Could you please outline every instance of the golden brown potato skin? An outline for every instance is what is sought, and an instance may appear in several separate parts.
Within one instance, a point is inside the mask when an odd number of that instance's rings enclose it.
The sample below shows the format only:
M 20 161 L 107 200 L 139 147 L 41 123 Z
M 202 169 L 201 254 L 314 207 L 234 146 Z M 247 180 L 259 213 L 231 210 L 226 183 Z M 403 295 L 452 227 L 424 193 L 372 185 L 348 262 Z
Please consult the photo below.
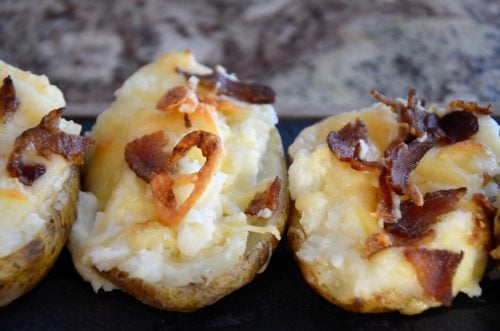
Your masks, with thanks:
M 340 301 L 333 295 L 328 283 L 323 282 L 323 273 L 328 273 L 328 266 L 321 263 L 311 264 L 301 261 L 294 253 L 294 256 L 301 270 L 306 281 L 314 291 L 330 302 L 348 311 L 359 313 L 381 313 L 385 312 L 398 311 L 403 314 L 408 314 L 410 315 L 422 312 L 415 305 L 417 300 L 413 300 L 395 291 L 390 291 L 382 292 L 368 299 L 353 298 L 351 301 Z M 303 229 L 300 223 L 300 215 L 293 205 L 292 201 L 291 213 L 289 222 L 288 239 L 289 245 L 295 254 L 300 248 L 305 239 Z M 483 246 L 486 250 L 489 244 L 491 235 L 489 227 L 487 215 L 478 208 L 478 212 L 475 213 L 475 220 L 474 237 L 477 242 L 478 247 Z M 437 301 L 436 306 L 441 305 Z
M 128 273 L 116 268 L 99 273 L 124 291 L 132 295 L 144 303 L 157 308 L 165 310 L 184 312 L 191 312 L 217 301 L 237 289 L 249 283 L 268 263 L 274 250 L 279 242 L 271 233 L 265 233 L 246 253 L 243 259 L 229 270 L 208 282 L 202 283 L 193 283 L 183 287 L 171 288 L 144 282 L 140 279 L 129 277 Z M 273 145 L 271 153 L 273 157 L 278 158 L 280 163 L 280 173 L 276 174 L 282 178 L 283 182 L 280 193 L 280 201 L 278 209 L 272 217 L 281 235 L 284 235 L 285 229 L 289 214 L 290 199 L 288 191 L 288 183 L 286 173 L 286 166 L 281 139 L 275 128 L 270 140 Z
M 302 261 L 294 255 L 306 281 L 314 291 L 330 302 L 341 307 L 346 310 L 357 313 L 378 313 L 389 312 L 401 307 L 405 304 L 402 297 L 398 297 L 398 293 L 384 293 L 385 295 L 376 296 L 369 300 L 354 299 L 349 302 L 338 301 L 336 297 L 332 295 L 328 287 L 328 284 L 324 284 L 321 280 L 322 276 L 322 272 L 329 272 L 319 263 L 314 265 L 308 264 Z M 288 241 L 293 251 L 297 252 L 300 248 L 304 240 L 302 227 L 299 221 L 300 216 L 296 209 L 292 206 L 288 236 Z M 394 308 L 387 308 L 394 305 Z
M 58 197 L 51 207 L 53 211 L 50 220 L 32 241 L 17 251 L 5 257 L 0 259 L 0 307 L 5 306 L 37 285 L 40 280 L 46 275 L 53 265 L 66 242 L 70 232 L 71 227 L 76 217 L 76 206 L 78 198 L 79 186 L 79 172 L 77 166 L 72 165 L 69 177 Z
M 243 260 L 227 272 L 206 283 L 191 284 L 187 286 L 176 288 L 169 288 L 162 286 L 153 285 L 136 278 L 130 278 L 127 273 L 115 268 L 107 272 L 99 272 L 106 278 L 126 292 L 134 296 L 144 303 L 159 309 L 183 312 L 190 312 L 215 302 L 237 289 L 249 283 L 262 268 L 265 267 L 278 243 L 277 239 L 272 234 L 265 234 L 262 239 L 247 252 Z M 289 200 L 287 196 L 285 200 L 285 207 L 278 216 L 279 220 L 278 230 L 283 235 L 288 214 L 288 208 Z
M 127 273 L 115 268 L 107 272 L 100 273 L 123 290 L 132 295 L 144 303 L 159 309 L 183 312 L 190 312 L 215 302 L 237 289 L 249 283 L 255 276 L 261 268 L 265 266 L 271 256 L 272 251 L 277 244 L 277 240 L 270 234 L 266 234 L 264 239 L 257 244 L 250 250 L 239 264 L 235 265 L 233 269 L 217 277 L 210 282 L 194 284 L 177 288 L 170 288 L 149 284 L 137 278 L 129 278 Z M 286 215 L 283 212 L 283 219 Z

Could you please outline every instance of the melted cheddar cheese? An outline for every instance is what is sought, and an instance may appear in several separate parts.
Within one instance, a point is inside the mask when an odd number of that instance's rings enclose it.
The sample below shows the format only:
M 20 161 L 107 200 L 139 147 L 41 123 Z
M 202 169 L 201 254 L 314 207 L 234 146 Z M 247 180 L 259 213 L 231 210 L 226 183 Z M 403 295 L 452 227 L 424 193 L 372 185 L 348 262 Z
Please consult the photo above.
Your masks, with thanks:
M 16 138 L 25 131 L 38 125 L 41 119 L 52 110 L 66 106 L 61 90 L 50 84 L 46 76 L 38 76 L 26 71 L 22 71 L 0 61 L 0 85 L 2 80 L 10 74 L 20 104 L 12 117 L 5 121 L 0 121 L 0 259 L 16 251 L 31 241 L 37 233 L 49 221 L 52 206 L 70 173 L 70 163 L 66 162 L 62 156 L 52 155 L 48 160 L 33 153 L 25 156 L 24 160 L 27 162 L 35 160 L 46 167 L 46 173 L 35 181 L 32 186 L 27 186 L 19 182 L 17 178 L 10 177 L 6 170 L 6 165 L 13 149 Z M 60 120 L 60 129 L 68 133 L 79 134 L 81 127 L 73 122 Z
M 91 269 L 91 265 L 103 272 L 116 267 L 149 283 L 175 287 L 208 280 L 226 271 L 245 255 L 249 233 L 272 233 L 279 238 L 277 227 L 265 221 L 255 225 L 250 224 L 250 218 L 243 212 L 257 191 L 262 189 L 281 171 L 273 156 L 266 155 L 277 119 L 273 106 L 247 104 L 228 97 L 221 97 L 222 102 L 187 112 L 156 110 L 156 104 L 169 89 L 189 84 L 182 74 L 176 73 L 176 68 L 199 74 L 211 73 L 211 69 L 198 64 L 189 52 L 167 54 L 133 74 L 116 93 L 116 100 L 111 107 L 100 115 L 91 133 L 96 139 L 96 147 L 86 171 L 85 188 L 98 199 L 89 199 L 97 213 L 80 217 L 73 230 L 70 246 L 76 266 L 85 279 L 90 280 L 96 290 L 101 287 L 109 290 L 112 286 Z M 153 200 L 151 185 L 136 175 L 124 160 L 124 149 L 127 143 L 147 134 L 162 130 L 167 142 L 163 150 L 168 153 L 185 134 L 196 129 L 217 134 L 222 142 L 222 158 L 204 193 L 176 227 L 161 225 Z M 194 148 L 176 164 L 180 174 L 197 172 L 205 161 L 199 150 Z M 176 201 L 184 201 L 193 189 L 193 185 L 184 185 L 175 189 Z M 190 128 L 185 124 L 185 115 L 189 116 Z
M 375 154 L 382 156 L 388 146 L 398 135 L 398 117 L 386 105 L 376 104 L 369 108 L 333 116 L 302 131 L 289 150 L 293 162 L 289 170 L 290 191 L 300 218 L 301 230 L 293 229 L 304 240 L 296 254 L 300 262 L 313 269 L 311 277 L 327 289 L 336 300 L 347 305 L 359 302 L 381 301 L 380 307 L 412 314 L 440 304 L 426 296 L 416 276 L 414 268 L 404 257 L 402 247 L 389 247 L 368 258 L 362 256 L 365 240 L 371 235 L 383 231 L 382 222 L 377 216 L 377 193 L 379 189 L 379 170 L 359 171 L 352 169 L 349 162 L 343 162 L 336 158 L 327 146 L 326 137 L 331 130 L 339 130 L 346 124 L 358 118 L 365 122 L 371 139 L 377 150 Z M 436 236 L 430 241 L 423 243 L 418 247 L 432 249 L 444 249 L 459 253 L 463 251 L 464 255 L 453 278 L 452 293 L 463 292 L 475 297 L 481 293 L 479 285 L 487 260 L 487 252 L 482 241 L 475 238 L 477 205 L 471 202 L 472 196 L 480 191 L 490 197 L 497 195 L 498 185 L 485 185 L 485 178 L 492 178 L 500 172 L 499 162 L 500 152 L 499 127 L 490 116 L 479 115 L 479 131 L 469 140 L 449 145 L 437 145 L 427 152 L 410 176 L 409 182 L 416 184 L 422 193 L 454 188 L 467 187 L 467 194 L 456 210 L 441 216 L 440 221 L 432 226 Z M 431 111 L 440 111 L 436 106 Z

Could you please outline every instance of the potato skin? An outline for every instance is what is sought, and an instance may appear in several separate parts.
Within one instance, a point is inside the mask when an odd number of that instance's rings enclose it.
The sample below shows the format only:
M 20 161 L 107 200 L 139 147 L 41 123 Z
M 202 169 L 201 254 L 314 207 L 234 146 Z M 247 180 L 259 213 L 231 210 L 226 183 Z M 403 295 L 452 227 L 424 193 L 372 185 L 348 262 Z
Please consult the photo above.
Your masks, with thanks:
M 387 307 L 389 301 L 393 301 L 394 298 L 391 300 L 390 295 L 375 297 L 368 301 L 354 298 L 351 302 L 341 302 L 334 296 L 333 296 L 328 288 L 328 284 L 324 284 L 321 280 L 323 272 L 329 272 L 320 264 L 308 264 L 301 260 L 294 254 L 295 259 L 301 270 L 305 280 L 314 291 L 330 302 L 348 311 L 359 313 L 377 313 L 388 312 L 394 310 Z M 304 241 L 304 233 L 300 221 L 300 215 L 292 204 L 292 209 L 291 213 L 288 233 L 287 235 L 289 244 L 294 253 L 298 251 Z M 398 296 L 395 292 L 392 294 Z
M 229 270 L 209 281 L 202 283 L 192 283 L 187 286 L 172 288 L 145 282 L 140 279 L 130 277 L 128 273 L 116 268 L 106 271 L 95 270 L 124 291 L 132 295 L 144 303 L 159 309 L 182 312 L 191 312 L 217 301 L 235 290 L 247 284 L 266 267 L 279 241 L 272 234 L 266 233 L 246 253 L 242 260 Z M 270 152 L 280 163 L 278 175 L 282 178 L 283 182 L 280 193 L 280 201 L 278 209 L 272 217 L 281 235 L 283 237 L 289 214 L 290 198 L 288 191 L 288 182 L 286 172 L 286 166 L 281 139 L 277 130 L 273 129 L 271 136 L 272 149 Z
M 52 206 L 52 215 L 46 225 L 37 235 L 33 240 L 17 251 L 5 257 L 0 259 L 0 307 L 5 306 L 30 290 L 38 284 L 49 271 L 55 262 L 66 242 L 73 223 L 76 217 L 76 206 L 78 198 L 79 186 L 79 171 L 77 166 L 72 164 L 69 177 Z
M 191 312 L 217 301 L 228 294 L 250 282 L 261 268 L 266 264 L 271 257 L 272 251 L 277 244 L 277 240 L 271 234 L 266 234 L 264 239 L 257 244 L 245 255 L 244 259 L 230 270 L 209 282 L 201 283 L 193 283 L 186 286 L 175 288 L 169 288 L 162 286 L 147 283 L 137 278 L 130 278 L 127 273 L 115 268 L 107 272 L 102 272 L 101 274 L 123 290 L 132 295 L 144 303 L 159 309 L 182 312 Z
M 405 296 L 394 290 L 392 291 L 381 292 L 369 298 L 352 298 L 349 300 L 342 301 L 333 295 L 328 283 L 324 281 L 324 274 L 328 273 L 328 266 L 322 263 L 307 263 L 299 259 L 296 254 L 305 240 L 305 235 L 300 220 L 301 216 L 294 206 L 294 201 L 292 201 L 291 213 L 289 223 L 289 228 L 287 236 L 290 247 L 293 250 L 295 259 L 301 270 L 305 280 L 314 291 L 330 302 L 348 311 L 356 313 L 380 313 L 398 311 L 403 314 L 412 315 L 420 313 L 428 308 L 440 306 L 440 302 L 428 302 L 424 304 L 417 298 L 412 298 Z M 474 238 L 476 238 L 478 247 L 483 247 L 486 251 L 489 244 L 491 234 L 488 225 L 488 220 L 487 215 L 483 212 L 477 212 L 475 216 Z

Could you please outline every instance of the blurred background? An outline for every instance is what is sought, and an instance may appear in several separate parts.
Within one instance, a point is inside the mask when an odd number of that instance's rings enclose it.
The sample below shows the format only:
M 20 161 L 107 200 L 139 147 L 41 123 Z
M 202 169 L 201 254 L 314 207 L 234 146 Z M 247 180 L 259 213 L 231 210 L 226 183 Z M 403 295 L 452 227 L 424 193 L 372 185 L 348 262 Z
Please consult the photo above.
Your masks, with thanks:
M 71 115 L 91 116 L 101 111 L 113 100 L 113 93 L 130 74 L 165 51 L 191 49 L 199 60 L 210 65 L 221 64 L 243 79 L 262 82 L 272 86 L 278 93 L 277 109 L 281 116 L 322 116 L 371 104 L 370 89 L 376 88 L 391 97 L 405 96 L 409 87 L 417 88 L 422 98 L 434 102 L 444 102 L 457 98 L 500 103 L 500 0 L 424 0 L 334 1 L 256 0 L 246 1 L 224 0 L 201 1 L 125 0 L 120 1 L 44 0 L 0 0 L 0 59 L 35 73 L 44 73 L 64 91 Z M 495 113 L 500 114 L 499 106 L 495 105 Z

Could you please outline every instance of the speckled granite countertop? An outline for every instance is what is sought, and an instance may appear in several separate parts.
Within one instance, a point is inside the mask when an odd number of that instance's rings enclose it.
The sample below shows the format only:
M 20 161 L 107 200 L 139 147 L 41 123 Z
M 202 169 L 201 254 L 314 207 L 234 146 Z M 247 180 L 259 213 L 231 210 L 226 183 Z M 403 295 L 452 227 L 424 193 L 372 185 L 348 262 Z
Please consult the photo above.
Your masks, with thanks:
M 371 103 L 369 89 L 376 88 L 390 96 L 404 96 L 409 87 L 415 87 L 427 101 L 445 102 L 455 97 L 500 103 L 500 2 L 496 0 L 479 0 L 355 1 L 325 1 L 264 0 L 242 1 L 222 0 L 200 1 L 124 0 L 120 1 L 16 0 L 0 0 L 0 59 L 37 73 L 44 73 L 65 92 L 70 112 L 77 115 L 94 114 L 102 110 L 113 98 L 113 92 L 134 70 L 168 50 L 191 49 L 202 63 L 223 65 L 243 79 L 259 81 L 271 85 L 278 93 L 277 108 L 281 116 L 325 115 Z M 499 114 L 500 110 L 497 104 L 494 111 Z

